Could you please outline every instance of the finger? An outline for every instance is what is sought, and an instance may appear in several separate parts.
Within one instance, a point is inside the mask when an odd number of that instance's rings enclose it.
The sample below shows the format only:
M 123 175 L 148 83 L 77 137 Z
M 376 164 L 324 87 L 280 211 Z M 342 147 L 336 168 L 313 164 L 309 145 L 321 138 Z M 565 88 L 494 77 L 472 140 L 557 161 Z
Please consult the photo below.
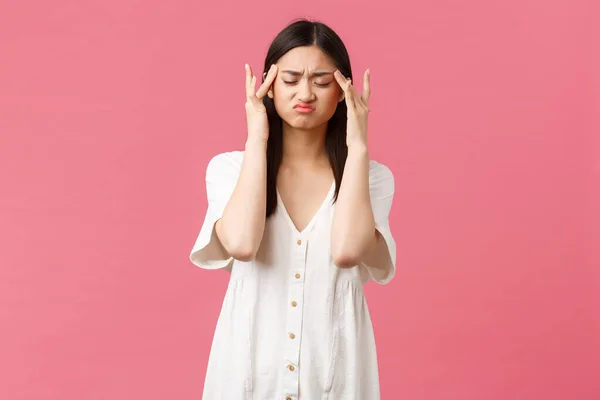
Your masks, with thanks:
M 334 71 L 334 76 L 336 80 L 345 94 L 346 104 L 349 109 L 355 108 L 355 101 L 353 88 L 351 84 L 351 79 L 344 77 L 342 73 L 338 70 Z
M 277 67 L 274 63 L 269 70 L 265 79 L 263 83 L 260 87 L 256 93 L 256 96 L 260 99 L 261 99 L 266 95 L 275 79 L 277 75 Z
M 246 77 L 246 97 L 250 97 L 254 95 L 254 84 L 252 83 L 254 78 L 253 78 L 251 69 L 249 65 L 245 63 Z
M 371 92 L 370 79 L 370 71 L 368 68 L 365 72 L 363 82 L 363 92 L 361 97 L 364 104 L 368 107 L 369 105 L 370 96 Z
M 359 104 L 357 104 L 360 99 L 357 95 L 356 91 L 353 85 L 352 86 L 352 81 L 351 79 L 347 79 L 345 92 L 347 105 L 352 108 L 354 108 Z
M 337 69 L 334 73 L 334 77 L 344 92 L 346 92 L 348 79 L 345 78 L 342 73 L 338 70 Z
M 263 107 L 263 105 L 262 100 L 257 97 L 254 93 L 255 93 L 257 78 L 253 74 L 251 81 L 251 87 L 252 95 L 246 100 L 250 101 L 255 108 L 256 109 Z

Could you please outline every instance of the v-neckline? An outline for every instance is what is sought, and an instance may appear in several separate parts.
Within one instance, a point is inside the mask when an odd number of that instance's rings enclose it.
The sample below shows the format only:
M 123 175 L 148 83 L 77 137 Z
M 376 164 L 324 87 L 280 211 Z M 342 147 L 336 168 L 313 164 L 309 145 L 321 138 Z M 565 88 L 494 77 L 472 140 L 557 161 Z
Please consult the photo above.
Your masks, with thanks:
M 276 192 L 277 196 L 278 204 L 281 208 L 282 213 L 288 224 L 295 234 L 301 236 L 310 230 L 314 224 L 318 216 L 327 203 L 330 199 L 333 192 L 335 188 L 335 181 L 334 179 L 324 199 L 308 223 L 301 231 L 297 228 L 288 212 L 286 207 L 281 196 L 277 187 L 276 188 Z

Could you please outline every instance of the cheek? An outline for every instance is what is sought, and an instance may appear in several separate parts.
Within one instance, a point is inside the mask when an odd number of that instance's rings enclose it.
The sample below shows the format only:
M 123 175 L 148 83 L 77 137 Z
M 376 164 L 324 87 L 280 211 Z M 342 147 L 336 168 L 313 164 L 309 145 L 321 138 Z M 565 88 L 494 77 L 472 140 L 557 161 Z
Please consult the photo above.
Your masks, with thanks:
M 338 103 L 340 93 L 337 91 L 332 91 L 334 92 L 330 93 L 328 97 L 327 96 L 328 103 L 335 105 L 339 104 Z
M 289 96 L 292 91 L 284 82 L 277 80 L 273 83 L 272 88 L 273 92 L 275 96 L 283 97 L 288 96 Z
M 273 93 L 274 99 L 273 99 L 276 106 L 281 107 L 279 106 L 284 106 L 285 104 L 290 102 L 291 100 L 292 95 L 291 95 L 289 90 L 284 86 L 280 84 L 277 84 L 273 86 Z
M 290 102 L 285 98 L 285 93 L 281 93 L 277 91 L 274 91 L 274 96 L 273 100 L 276 110 L 280 113 L 285 109 L 285 105 Z
M 338 102 L 340 93 L 337 91 L 331 91 L 331 92 L 322 97 L 323 103 L 327 109 L 332 110 L 331 112 L 334 112 L 338 105 L 339 101 Z

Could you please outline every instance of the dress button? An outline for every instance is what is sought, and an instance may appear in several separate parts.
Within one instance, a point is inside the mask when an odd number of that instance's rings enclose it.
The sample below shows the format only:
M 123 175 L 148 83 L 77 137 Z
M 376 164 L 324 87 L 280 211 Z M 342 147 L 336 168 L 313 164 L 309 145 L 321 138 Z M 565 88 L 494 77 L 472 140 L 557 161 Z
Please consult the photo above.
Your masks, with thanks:
M 295 273 L 295 278 L 298 279 L 300 279 L 301 275 L 297 273 L 296 275 Z
M 297 245 L 301 245 L 302 244 L 302 240 L 298 240 L 297 243 Z
M 294 371 L 295 369 L 296 368 L 292 365 L 289 365 L 288 368 L 290 371 Z
M 291 302 L 292 307 L 296 307 L 297 305 L 298 304 L 294 301 Z
M 292 340 L 293 339 L 295 338 L 295 334 L 294 333 L 290 333 L 289 336 Z

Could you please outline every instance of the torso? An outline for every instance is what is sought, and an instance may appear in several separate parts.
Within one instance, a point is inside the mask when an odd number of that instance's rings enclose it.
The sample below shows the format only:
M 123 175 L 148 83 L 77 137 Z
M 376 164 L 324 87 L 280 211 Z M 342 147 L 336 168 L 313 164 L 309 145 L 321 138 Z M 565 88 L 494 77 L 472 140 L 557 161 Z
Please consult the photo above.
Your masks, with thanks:
M 303 231 L 322 204 L 334 181 L 333 173 L 330 168 L 317 168 L 313 170 L 308 169 L 301 171 L 297 169 L 288 168 L 282 165 L 280 168 L 277 179 L 277 189 L 289 216 L 299 232 Z
M 203 399 L 295 399 L 378 400 L 380 396 L 376 346 L 368 307 L 362 287 L 371 277 L 363 264 L 352 268 L 338 268 L 332 261 L 329 238 L 335 209 L 333 173 L 323 163 L 321 168 L 280 168 L 278 176 L 278 209 L 266 222 L 263 239 L 256 257 L 251 262 L 233 261 L 229 281 L 216 328 L 206 373 Z M 243 153 L 232 153 L 237 159 L 236 164 L 241 168 Z M 207 226 L 211 228 L 212 220 L 207 220 Z M 233 187 L 234 181 L 225 183 Z

